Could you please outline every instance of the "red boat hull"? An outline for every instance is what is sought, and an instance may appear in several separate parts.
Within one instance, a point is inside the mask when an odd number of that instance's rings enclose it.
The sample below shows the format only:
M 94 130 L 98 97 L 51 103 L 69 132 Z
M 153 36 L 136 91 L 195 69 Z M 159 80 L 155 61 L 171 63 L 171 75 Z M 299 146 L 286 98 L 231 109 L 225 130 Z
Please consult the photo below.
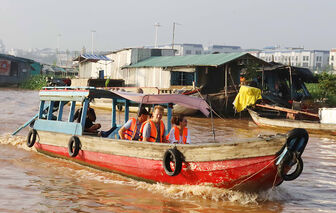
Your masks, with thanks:
M 281 183 L 282 179 L 277 174 L 277 167 L 275 164 L 276 155 L 250 158 L 219 161 L 193 162 L 183 162 L 182 171 L 176 176 L 170 176 L 165 173 L 163 166 L 162 161 L 133 157 L 108 154 L 90 151 L 80 150 L 78 155 L 74 158 L 69 157 L 68 151 L 67 147 L 63 147 L 38 143 L 34 144 L 38 151 L 46 154 L 73 160 L 79 163 L 97 168 L 114 172 L 149 182 L 157 182 L 170 184 L 187 185 L 208 185 L 223 188 L 248 191 L 255 191 L 264 190 Z

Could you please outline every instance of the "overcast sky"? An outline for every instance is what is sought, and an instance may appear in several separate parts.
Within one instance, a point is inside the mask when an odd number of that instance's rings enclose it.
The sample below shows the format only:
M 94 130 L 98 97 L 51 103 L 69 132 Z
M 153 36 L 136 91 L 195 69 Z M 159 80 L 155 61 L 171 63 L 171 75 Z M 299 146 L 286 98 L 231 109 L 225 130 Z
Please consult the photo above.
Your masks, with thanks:
M 208 0 L 133 0 L 89 0 L 0 0 L 0 38 L 7 48 L 42 48 L 47 47 L 56 48 L 58 44 L 58 34 L 60 34 L 60 49 L 79 50 L 84 46 L 89 50 L 91 49 L 91 30 L 95 30 L 93 42 L 95 50 L 114 50 L 129 47 L 137 47 L 154 45 L 155 39 L 155 22 L 159 22 L 162 26 L 158 28 L 158 44 L 171 44 L 173 21 L 182 24 L 176 26 L 175 35 L 175 43 L 198 43 L 206 45 L 212 44 L 229 45 L 237 45 L 243 48 L 262 48 L 266 46 L 279 45 L 283 47 L 294 46 L 303 46 L 308 49 L 321 49 L 328 50 L 336 47 L 336 0 L 220 0 L 216 1 Z

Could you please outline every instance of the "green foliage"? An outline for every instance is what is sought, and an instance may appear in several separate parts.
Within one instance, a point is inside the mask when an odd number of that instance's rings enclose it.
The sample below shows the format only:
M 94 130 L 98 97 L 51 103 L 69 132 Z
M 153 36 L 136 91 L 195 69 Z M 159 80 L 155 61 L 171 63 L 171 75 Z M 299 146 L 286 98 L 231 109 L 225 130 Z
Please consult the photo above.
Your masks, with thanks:
M 307 89 L 310 93 L 312 97 L 314 100 L 318 100 L 323 98 L 322 95 L 321 91 L 318 84 L 316 83 L 307 83 L 305 84 L 307 88 Z
M 107 80 L 106 78 L 105 85 L 105 87 L 108 87 L 110 80 L 109 76 Z
M 329 74 L 326 72 L 321 73 L 323 74 L 318 75 L 319 83 L 319 87 L 324 95 L 325 96 L 336 95 L 336 75 Z
M 31 76 L 19 85 L 20 88 L 34 90 L 39 90 L 43 87 L 47 86 L 46 77 L 45 75 L 33 75 L 35 76 Z
M 247 81 L 248 79 L 248 81 L 252 80 L 258 76 L 258 74 L 259 73 L 256 71 L 260 69 L 260 65 L 257 63 L 250 63 L 246 66 L 246 70 L 244 74 L 244 75 Z
M 324 102 L 329 106 L 336 106 L 336 75 L 328 74 L 327 72 L 323 72 L 323 73 L 317 75 L 319 82 L 318 84 L 308 84 L 306 85 L 308 90 L 311 94 L 313 99 L 316 100 Z

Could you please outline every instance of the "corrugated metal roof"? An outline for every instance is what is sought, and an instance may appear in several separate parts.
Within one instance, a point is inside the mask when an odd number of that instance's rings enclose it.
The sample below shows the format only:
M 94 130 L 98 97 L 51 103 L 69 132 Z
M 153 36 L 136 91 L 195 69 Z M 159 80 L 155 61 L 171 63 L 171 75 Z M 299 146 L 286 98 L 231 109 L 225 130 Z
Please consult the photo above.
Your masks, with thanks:
M 14 61 L 28 63 L 33 63 L 34 61 L 30 59 L 19 57 L 14 56 L 12 55 L 4 54 L 0 54 L 0 58 L 3 59 Z
M 80 61 L 80 62 L 85 60 L 86 61 L 96 62 L 100 60 L 109 61 L 111 61 L 111 59 L 104 55 L 88 54 L 83 54 L 73 60 L 74 61 Z
M 247 53 L 228 53 L 226 54 L 214 54 L 198 55 L 176 56 L 159 56 L 151 57 L 138 63 L 123 67 L 124 68 L 128 68 L 149 67 L 170 67 L 193 66 L 219 66 L 241 57 L 245 55 L 251 55 Z
M 86 59 L 99 60 L 111 61 L 111 59 L 110 59 L 104 55 L 88 54 L 82 54 L 81 56 Z

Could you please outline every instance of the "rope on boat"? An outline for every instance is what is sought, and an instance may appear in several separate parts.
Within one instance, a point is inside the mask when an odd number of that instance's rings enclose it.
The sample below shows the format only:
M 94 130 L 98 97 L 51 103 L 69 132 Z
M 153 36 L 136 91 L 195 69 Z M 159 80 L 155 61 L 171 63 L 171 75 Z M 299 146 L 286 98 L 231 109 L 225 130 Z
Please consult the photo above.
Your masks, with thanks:
M 269 196 L 271 192 L 272 191 L 273 191 L 275 187 L 275 183 L 278 175 L 279 173 L 279 172 L 277 168 L 277 172 L 274 178 L 273 184 L 271 190 L 267 193 L 267 197 L 266 195 L 265 198 L 264 197 L 263 202 L 265 202 Z M 279 184 L 280 185 L 282 182 Z
M 206 103 L 209 109 L 213 112 L 214 112 L 215 115 L 222 119 L 225 119 L 219 115 L 208 103 L 204 98 L 199 91 L 197 91 L 199 95 Z
M 229 188 L 230 190 L 240 185 L 256 175 L 265 169 L 280 157 L 278 155 L 276 158 L 271 161 L 270 162 L 270 163 L 260 170 L 250 176 L 243 180 L 239 183 L 238 183 L 233 186 Z M 275 182 L 274 180 L 273 186 L 272 189 L 274 186 Z M 275 178 L 277 176 L 276 174 Z

